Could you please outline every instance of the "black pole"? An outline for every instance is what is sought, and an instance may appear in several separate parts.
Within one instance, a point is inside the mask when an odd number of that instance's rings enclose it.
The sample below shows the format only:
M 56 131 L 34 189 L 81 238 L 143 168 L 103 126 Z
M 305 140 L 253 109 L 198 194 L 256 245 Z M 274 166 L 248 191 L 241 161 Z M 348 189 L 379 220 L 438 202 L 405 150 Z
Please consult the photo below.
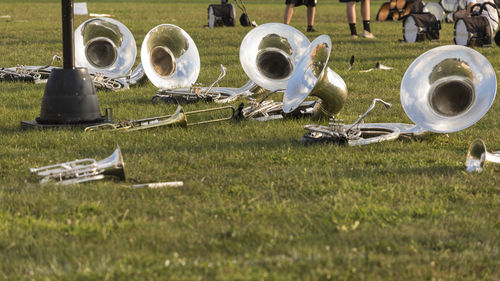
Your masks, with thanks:
M 62 20 L 63 42 L 63 65 L 64 69 L 75 69 L 74 50 L 74 46 L 73 23 L 74 14 L 73 5 L 73 0 L 62 0 Z

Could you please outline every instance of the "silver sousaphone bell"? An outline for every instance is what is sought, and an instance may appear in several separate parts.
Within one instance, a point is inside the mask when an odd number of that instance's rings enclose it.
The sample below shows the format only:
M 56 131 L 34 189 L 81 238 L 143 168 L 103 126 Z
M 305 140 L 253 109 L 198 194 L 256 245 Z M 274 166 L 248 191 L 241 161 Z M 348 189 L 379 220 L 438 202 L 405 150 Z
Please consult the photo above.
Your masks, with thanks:
M 400 91 L 401 104 L 408 117 L 417 125 L 429 131 L 440 133 L 448 133 L 462 130 L 476 123 L 487 113 L 495 98 L 497 85 L 495 71 L 487 59 L 481 54 L 473 49 L 467 47 L 454 45 L 447 45 L 432 49 L 419 56 L 408 68 L 402 80 Z
M 286 86 L 302 53 L 306 50 L 310 43 L 306 36 L 296 29 L 288 25 L 277 23 L 267 23 L 258 26 L 247 33 L 240 45 L 240 62 L 245 72 L 250 79 L 258 85 L 268 90 L 273 91 L 286 88 Z
M 158 88 L 163 89 L 173 89 L 191 86 L 197 79 L 200 71 L 200 58 L 198 50 L 192 38 L 181 28 L 175 25 L 169 24 L 162 24 L 155 27 L 149 31 L 143 41 L 141 48 L 141 61 L 145 72 L 150 81 Z
M 130 30 L 120 22 L 114 19 L 108 18 L 92 18 L 82 23 L 74 32 L 75 48 L 75 65 L 82 67 L 86 67 L 91 74 L 101 73 L 108 77 L 116 77 L 128 75 L 133 66 L 137 53 L 136 42 Z

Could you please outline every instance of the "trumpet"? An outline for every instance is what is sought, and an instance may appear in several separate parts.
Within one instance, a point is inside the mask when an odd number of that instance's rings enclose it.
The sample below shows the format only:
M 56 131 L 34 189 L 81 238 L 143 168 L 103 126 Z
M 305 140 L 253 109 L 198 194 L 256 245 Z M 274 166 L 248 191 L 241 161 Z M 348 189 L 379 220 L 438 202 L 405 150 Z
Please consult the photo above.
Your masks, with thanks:
M 486 146 L 483 140 L 478 138 L 472 142 L 469 146 L 466 158 L 466 172 L 481 172 L 484 170 L 484 166 L 486 162 L 500 163 L 500 151 L 490 152 L 486 151 Z
M 42 184 L 51 182 L 55 182 L 62 185 L 73 184 L 102 179 L 106 176 L 115 176 L 125 181 L 124 164 L 123 159 L 119 145 L 112 155 L 102 160 L 98 161 L 91 158 L 81 159 L 76 160 L 53 165 L 46 166 L 39 168 L 30 168 L 31 174 L 36 174 L 42 178 L 40 182 Z
M 123 121 L 115 123 L 105 123 L 86 127 L 84 131 L 88 132 L 91 131 L 103 130 L 122 131 L 134 131 L 159 127 L 164 126 L 179 126 L 184 127 L 231 120 L 235 114 L 235 110 L 233 106 L 226 106 L 199 110 L 188 112 L 184 112 L 182 106 L 178 105 L 174 114 L 128 121 Z M 231 115 L 226 117 L 206 120 L 192 123 L 188 123 L 187 116 L 190 115 L 200 114 L 209 112 L 226 110 L 231 109 Z

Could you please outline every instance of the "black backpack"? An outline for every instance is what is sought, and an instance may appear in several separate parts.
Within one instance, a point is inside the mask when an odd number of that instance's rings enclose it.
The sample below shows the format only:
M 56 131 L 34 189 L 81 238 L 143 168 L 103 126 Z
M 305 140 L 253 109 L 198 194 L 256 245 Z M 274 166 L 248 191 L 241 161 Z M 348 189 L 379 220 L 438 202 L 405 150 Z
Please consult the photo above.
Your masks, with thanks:
M 220 26 L 235 26 L 235 10 L 232 4 L 211 4 L 208 8 L 208 27 L 212 28 Z

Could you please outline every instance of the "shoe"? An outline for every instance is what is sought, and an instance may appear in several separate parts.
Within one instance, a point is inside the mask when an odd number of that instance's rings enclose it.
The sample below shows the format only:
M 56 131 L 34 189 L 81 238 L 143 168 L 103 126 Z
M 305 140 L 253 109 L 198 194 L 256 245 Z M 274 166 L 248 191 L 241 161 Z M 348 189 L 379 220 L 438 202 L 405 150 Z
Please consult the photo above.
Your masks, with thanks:
M 316 32 L 316 30 L 312 27 L 309 28 L 308 26 L 307 31 L 308 32 Z
M 358 37 L 358 35 L 354 34 L 352 34 L 351 37 L 353 39 L 357 39 Z
M 362 34 L 362 36 L 363 38 L 374 39 L 375 37 L 373 34 L 365 30 L 364 30 Z

